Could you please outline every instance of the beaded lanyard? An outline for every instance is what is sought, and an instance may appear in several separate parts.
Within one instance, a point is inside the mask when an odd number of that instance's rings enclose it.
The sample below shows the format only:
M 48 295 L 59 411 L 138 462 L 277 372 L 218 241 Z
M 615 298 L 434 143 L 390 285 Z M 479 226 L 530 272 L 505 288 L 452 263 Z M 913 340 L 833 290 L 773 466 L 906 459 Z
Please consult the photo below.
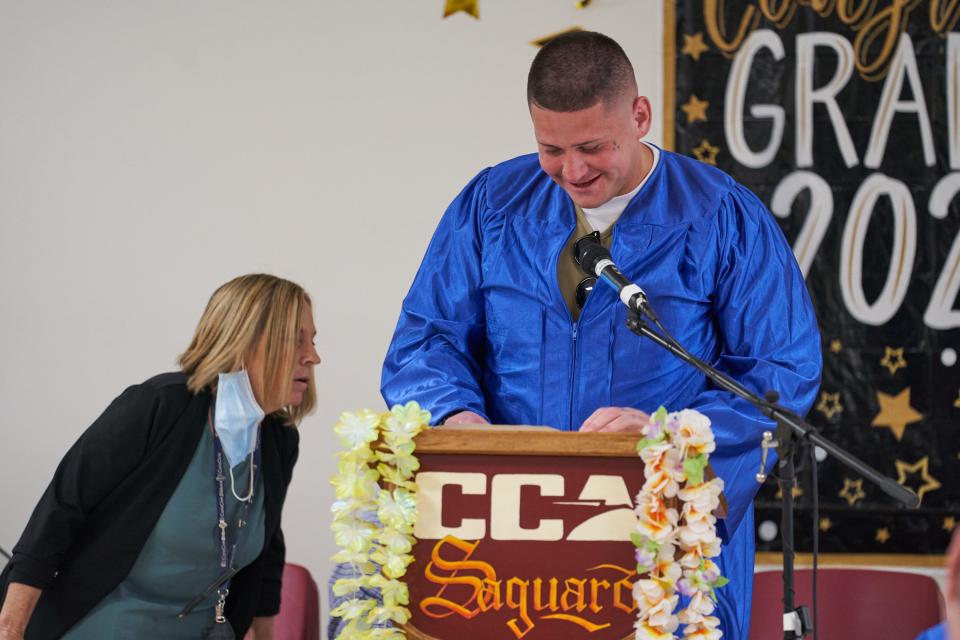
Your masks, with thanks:
M 250 479 L 248 495 L 241 499 L 234 490 L 232 469 L 230 469 L 231 489 L 235 498 L 243 504 L 237 525 L 238 533 L 233 540 L 228 554 L 227 525 L 225 510 L 225 476 L 223 468 L 224 453 L 221 441 L 214 427 L 212 407 L 210 413 L 210 423 L 214 441 L 216 471 L 214 487 L 217 507 L 217 522 L 221 569 L 225 571 L 231 570 L 235 573 L 233 567 L 240 530 L 247 524 L 244 518 L 248 512 L 253 501 L 255 471 L 260 467 L 261 457 L 261 430 L 258 424 L 256 446 L 250 457 Z M 224 613 L 226 600 L 232 575 L 232 572 L 217 590 L 218 599 L 215 609 L 215 620 L 219 625 L 227 622 Z
M 233 566 L 239 535 L 235 536 L 228 549 L 227 530 L 229 526 L 226 519 L 225 498 L 225 483 L 226 477 L 223 467 L 224 454 L 222 444 L 214 426 L 212 406 L 209 412 L 209 422 L 214 441 L 214 460 L 216 472 L 214 476 L 214 490 L 217 513 L 217 521 L 215 532 L 219 548 L 219 564 L 222 572 L 206 589 L 187 604 L 177 617 L 183 618 L 216 590 L 217 602 L 215 606 L 215 623 L 218 625 L 228 623 L 225 614 L 225 606 L 231 580 L 238 570 Z M 256 446 L 250 457 L 250 474 L 249 490 L 246 497 L 240 498 L 234 490 L 232 468 L 230 469 L 231 491 L 236 499 L 242 503 L 242 510 L 237 523 L 238 532 L 248 523 L 244 518 L 248 512 L 254 497 L 254 476 L 256 469 L 260 468 L 261 458 L 261 428 L 258 424 Z

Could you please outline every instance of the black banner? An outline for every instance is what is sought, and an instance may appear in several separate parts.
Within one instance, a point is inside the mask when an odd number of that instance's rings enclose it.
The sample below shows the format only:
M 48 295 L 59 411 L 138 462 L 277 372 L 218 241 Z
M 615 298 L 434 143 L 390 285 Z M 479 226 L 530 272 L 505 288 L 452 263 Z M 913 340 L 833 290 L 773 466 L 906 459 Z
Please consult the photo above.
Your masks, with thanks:
M 676 2 L 674 18 L 673 84 L 664 91 L 672 106 L 674 149 L 719 167 L 756 192 L 776 216 L 805 273 L 823 337 L 824 372 L 821 390 L 808 418 L 827 437 L 922 496 L 920 511 L 899 510 L 882 492 L 829 457 L 819 464 L 821 513 L 818 523 L 822 551 L 864 553 L 943 553 L 960 514 L 960 138 L 960 34 L 956 31 L 960 8 L 957 2 L 806 0 Z M 773 485 L 763 487 L 757 501 L 758 550 L 779 550 L 779 497 Z M 810 552 L 812 541 L 810 463 L 804 463 L 798 488 L 797 549 Z

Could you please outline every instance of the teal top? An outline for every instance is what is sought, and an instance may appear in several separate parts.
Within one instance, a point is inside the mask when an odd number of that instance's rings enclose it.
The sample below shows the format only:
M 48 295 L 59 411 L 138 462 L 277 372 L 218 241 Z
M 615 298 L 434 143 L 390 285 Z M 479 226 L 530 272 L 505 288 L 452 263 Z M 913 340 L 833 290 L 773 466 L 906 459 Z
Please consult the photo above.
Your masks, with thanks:
M 127 577 L 63 637 L 70 639 L 120 640 L 137 638 L 196 639 L 213 623 L 217 597 L 215 592 L 181 620 L 177 616 L 186 604 L 206 589 L 222 572 L 219 563 L 219 535 L 214 475 L 215 465 L 214 440 L 209 423 L 189 465 Z M 237 523 L 244 506 L 233 495 L 229 473 L 224 484 L 228 545 L 240 533 L 234 566 L 241 569 L 253 562 L 263 551 L 265 519 L 262 475 L 255 474 L 254 499 L 245 517 L 247 524 L 238 530 Z M 241 498 L 249 492 L 249 457 L 233 468 L 234 489 Z

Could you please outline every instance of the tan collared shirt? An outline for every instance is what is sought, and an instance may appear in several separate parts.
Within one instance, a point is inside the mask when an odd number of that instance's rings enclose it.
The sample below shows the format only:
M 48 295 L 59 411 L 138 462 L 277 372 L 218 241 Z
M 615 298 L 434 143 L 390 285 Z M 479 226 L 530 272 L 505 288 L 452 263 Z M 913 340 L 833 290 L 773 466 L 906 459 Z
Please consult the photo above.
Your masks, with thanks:
M 594 231 L 581 208 L 575 204 L 576 228 L 557 261 L 557 276 L 560 290 L 574 321 L 579 320 L 580 310 L 576 300 L 576 293 L 579 283 L 588 276 L 584 273 L 576 262 L 573 253 L 573 248 L 576 241 Z M 600 235 L 602 245 L 609 250 L 611 245 L 613 230 L 612 225 Z

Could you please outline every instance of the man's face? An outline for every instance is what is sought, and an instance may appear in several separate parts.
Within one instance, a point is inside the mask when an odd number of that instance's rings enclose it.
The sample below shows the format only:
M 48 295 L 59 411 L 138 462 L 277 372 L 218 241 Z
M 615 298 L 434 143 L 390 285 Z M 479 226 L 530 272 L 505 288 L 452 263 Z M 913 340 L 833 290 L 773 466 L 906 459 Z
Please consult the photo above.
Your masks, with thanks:
M 639 140 L 649 132 L 651 116 L 649 101 L 644 97 L 631 98 L 625 97 L 612 104 L 600 102 L 589 108 L 573 112 L 555 112 L 530 104 L 531 117 L 538 145 L 541 168 L 568 193 L 575 203 L 584 208 L 594 208 L 635 188 L 649 169 L 651 155 Z

